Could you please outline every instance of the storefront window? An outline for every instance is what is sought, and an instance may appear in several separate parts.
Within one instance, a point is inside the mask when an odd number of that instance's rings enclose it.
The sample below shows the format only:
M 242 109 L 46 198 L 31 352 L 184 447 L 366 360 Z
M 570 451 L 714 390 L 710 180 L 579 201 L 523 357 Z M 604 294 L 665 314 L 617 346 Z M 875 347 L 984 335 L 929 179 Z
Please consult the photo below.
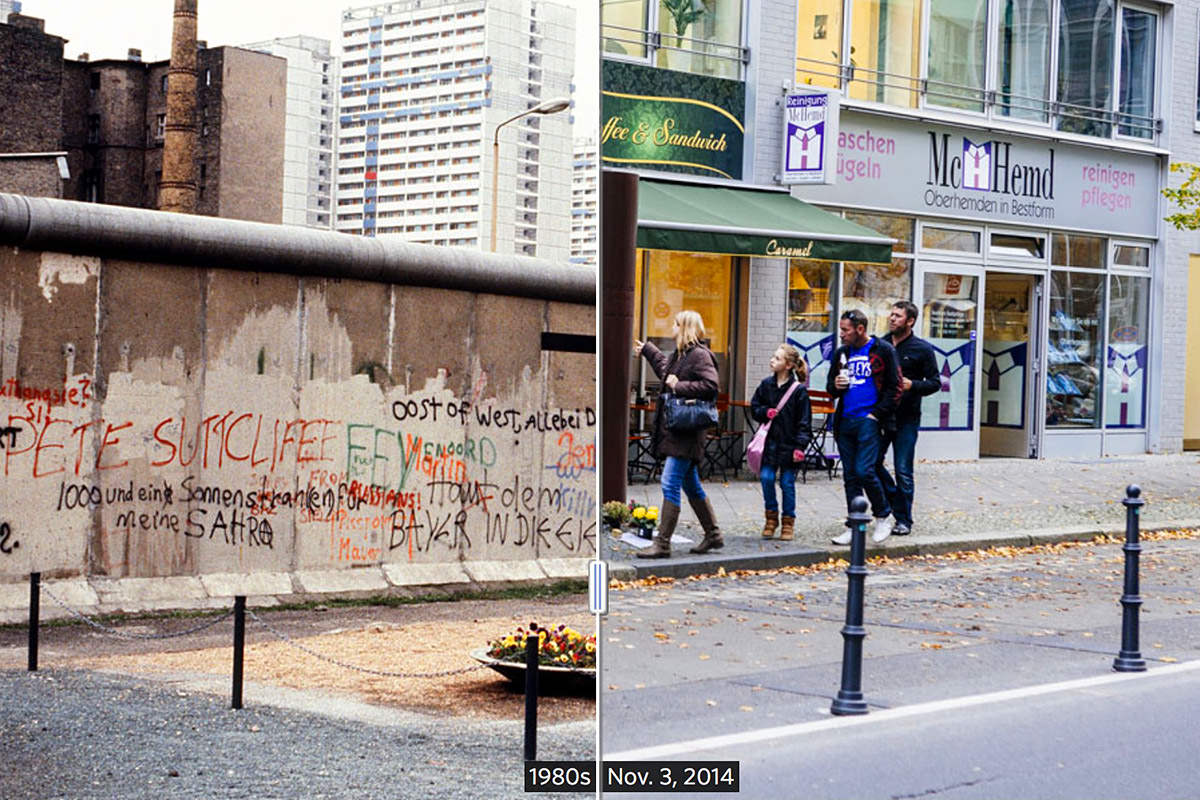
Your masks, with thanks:
M 843 0 L 813 0 L 803 5 L 798 15 L 797 32 L 797 84 L 840 88 L 840 73 L 837 65 L 841 64 Z
M 648 0 L 600 0 L 600 15 L 604 52 L 617 55 L 639 58 L 646 58 L 645 33 L 647 29 Z
M 984 111 L 983 95 L 986 69 L 987 16 L 988 0 L 930 0 L 930 19 L 927 61 L 928 89 L 927 99 L 930 104 L 974 111 Z
M 1052 237 L 1052 248 L 1051 259 L 1053 265 L 1081 268 L 1093 268 L 1100 269 L 1105 266 L 1105 250 L 1106 240 L 1101 237 L 1054 233 Z
M 893 303 L 911 298 L 912 259 L 908 258 L 894 258 L 891 264 L 845 263 L 843 269 L 841 312 L 856 309 L 862 311 L 868 318 L 868 334 L 881 335 L 888 333 L 887 321 Z
M 924 226 L 922 230 L 921 244 L 923 249 L 937 250 L 979 254 L 981 247 L 981 234 L 977 231 L 943 228 Z
M 1103 301 L 1104 275 L 1077 272 L 1052 271 L 1050 281 L 1049 304 L 1049 327 L 1047 341 L 1047 396 L 1046 423 L 1048 427 L 1076 427 L 1093 428 L 1098 426 L 1098 387 L 1101 363 L 1099 350 Z
M 1111 125 L 1105 120 L 1112 103 L 1113 45 L 1115 6 L 1114 0 L 1062 0 L 1059 24 L 1058 84 L 1057 100 L 1066 106 L 1060 112 L 1058 126 L 1060 130 L 1095 136 L 1111 136 Z
M 1002 233 L 994 233 L 990 235 L 989 256 L 997 256 L 1045 260 L 1045 238 L 1038 236 L 1025 236 Z
M 1109 336 L 1104 383 L 1105 387 L 1105 428 L 1139 428 L 1145 426 L 1146 372 L 1147 359 L 1149 278 L 1113 275 L 1111 279 L 1109 315 Z
M 794 259 L 789 262 L 787 341 L 799 348 L 808 365 L 810 372 L 809 386 L 823 389 L 835 343 L 835 330 L 831 291 L 838 267 L 837 263 Z
M 916 107 L 921 35 L 921 3 L 916 0 L 852 0 L 851 35 L 851 55 L 841 60 L 853 66 L 853 73 L 849 90 L 851 98 L 907 107 Z
M 1005 0 L 999 31 L 998 111 L 1002 116 L 1041 122 L 1046 122 L 1049 96 L 1050 38 L 1051 0 Z
M 973 426 L 974 388 L 974 356 L 977 318 L 978 292 L 977 278 L 969 275 L 926 272 L 924 280 L 924 303 L 919 320 L 921 335 L 933 346 L 942 385 L 941 390 L 925 397 L 922 402 L 922 428 L 938 430 L 971 430 Z
M 648 251 L 646 274 L 641 288 L 645 295 L 645 315 L 641 325 L 641 338 L 651 341 L 667 354 L 675 350 L 672 328 L 675 314 L 683 310 L 695 310 L 701 315 L 710 341 L 710 348 L 717 357 L 722 392 L 728 391 L 729 378 L 733 257 L 711 254 Z M 658 391 L 658 379 L 647 368 L 646 385 L 653 393 Z
M 849 211 L 844 214 L 846 219 L 869 228 L 885 236 L 896 239 L 893 249 L 893 253 L 903 253 L 910 254 L 914 252 L 914 238 L 915 218 L 885 214 L 875 214 Z
M 658 13 L 658 30 L 661 35 L 660 45 L 657 55 L 657 65 L 664 68 L 729 78 L 738 78 L 741 65 L 739 57 L 741 37 L 741 2 L 701 2 L 697 0 L 659 0 Z
M 1120 69 L 1118 98 L 1119 102 L 1118 134 L 1149 139 L 1154 136 L 1153 119 L 1155 80 L 1155 61 L 1157 34 L 1157 15 L 1138 9 L 1123 7 L 1122 14 Z
M 1148 246 L 1124 245 L 1119 245 L 1114 246 L 1114 264 L 1122 266 L 1144 268 L 1149 268 L 1149 255 L 1150 251 Z

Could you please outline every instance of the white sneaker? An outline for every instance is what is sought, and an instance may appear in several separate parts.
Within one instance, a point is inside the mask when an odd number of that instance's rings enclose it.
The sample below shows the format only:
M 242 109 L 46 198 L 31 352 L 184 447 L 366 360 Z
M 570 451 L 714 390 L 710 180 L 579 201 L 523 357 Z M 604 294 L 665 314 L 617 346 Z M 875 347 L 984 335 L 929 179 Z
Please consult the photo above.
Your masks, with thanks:
M 846 528 L 842 534 L 831 538 L 832 543 L 837 545 L 844 546 L 849 545 L 852 540 L 852 531 L 850 528 Z
M 877 544 L 881 543 L 888 539 L 892 532 L 893 524 L 892 520 L 888 516 L 883 518 L 877 518 L 874 532 L 872 536 L 872 541 Z

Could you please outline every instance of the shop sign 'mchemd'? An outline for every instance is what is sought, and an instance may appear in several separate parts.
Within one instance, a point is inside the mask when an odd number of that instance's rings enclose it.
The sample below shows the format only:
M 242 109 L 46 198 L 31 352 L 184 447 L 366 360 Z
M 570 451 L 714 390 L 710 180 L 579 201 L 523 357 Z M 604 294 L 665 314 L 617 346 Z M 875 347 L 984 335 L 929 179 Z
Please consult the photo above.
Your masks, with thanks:
M 604 164 L 734 179 L 741 179 L 743 155 L 745 90 L 741 82 L 605 60 L 602 73 L 601 156 Z
M 863 114 L 843 112 L 837 137 L 836 184 L 806 187 L 797 195 L 807 201 L 1016 225 L 1099 231 L 1111 234 L 1156 236 L 1158 221 L 1158 156 L 1084 146 L 1074 143 Z
M 783 184 L 832 184 L 835 179 L 834 161 L 836 157 L 839 123 L 840 93 L 834 90 L 817 90 L 805 88 L 788 92 L 782 100 L 784 109 L 783 152 L 779 182 Z

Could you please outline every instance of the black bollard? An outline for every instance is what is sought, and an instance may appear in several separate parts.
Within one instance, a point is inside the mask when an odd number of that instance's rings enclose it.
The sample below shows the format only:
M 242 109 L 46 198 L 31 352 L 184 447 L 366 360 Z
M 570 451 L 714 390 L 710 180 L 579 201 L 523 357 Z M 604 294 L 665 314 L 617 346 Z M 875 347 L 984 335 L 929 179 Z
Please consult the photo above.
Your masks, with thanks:
M 232 709 L 243 709 L 243 671 L 244 649 L 245 613 L 245 596 L 235 596 L 232 686 Z
M 528 761 L 536 760 L 538 676 L 539 636 L 538 631 L 534 630 L 526 637 L 526 664 L 525 703 L 525 726 L 524 759 Z
M 855 715 L 866 714 L 868 709 L 861 690 L 862 662 L 862 645 L 866 634 L 863 624 L 864 602 L 864 585 L 867 572 L 865 565 L 865 542 L 867 525 L 873 517 L 867 512 L 867 500 L 860 495 L 851 502 L 851 510 L 846 521 L 852 531 L 850 564 L 846 571 L 849 580 L 846 611 L 846 622 L 841 631 L 844 640 L 841 687 L 831 706 L 831 713 L 835 715 Z
M 29 629 L 28 634 L 28 671 L 38 671 L 38 647 L 40 604 L 40 572 L 30 573 Z
M 1126 490 L 1126 496 L 1122 501 L 1126 508 L 1126 541 L 1122 548 L 1125 554 L 1124 594 L 1121 599 L 1123 609 L 1121 650 L 1113 663 L 1113 670 L 1123 672 L 1134 672 L 1145 671 L 1147 667 L 1139 649 L 1139 613 L 1142 602 L 1139 592 L 1139 559 L 1141 548 L 1139 540 L 1139 526 L 1140 508 L 1145 502 L 1140 496 L 1140 487 L 1130 484 Z

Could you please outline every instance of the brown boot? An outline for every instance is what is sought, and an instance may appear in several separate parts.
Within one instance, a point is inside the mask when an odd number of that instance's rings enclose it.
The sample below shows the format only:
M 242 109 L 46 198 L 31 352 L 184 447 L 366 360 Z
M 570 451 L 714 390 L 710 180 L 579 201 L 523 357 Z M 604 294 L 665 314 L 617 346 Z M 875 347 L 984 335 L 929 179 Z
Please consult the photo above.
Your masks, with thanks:
M 680 506 L 664 501 L 660 515 L 658 528 L 653 539 L 653 543 L 651 547 L 636 554 L 638 558 L 668 558 L 671 554 L 670 541 L 680 513 Z
M 795 517 L 791 516 L 784 516 L 781 518 L 782 522 L 781 529 L 780 540 L 785 541 L 789 541 L 793 539 Z
M 772 538 L 779 522 L 779 512 L 776 510 L 765 510 L 765 520 L 762 532 L 762 537 L 766 539 Z
M 689 498 L 689 501 L 701 524 L 704 534 L 702 541 L 694 547 L 690 548 L 690 553 L 702 554 L 714 549 L 721 549 L 724 544 L 722 535 L 715 519 L 715 515 L 710 501 L 707 497 L 700 502 Z

